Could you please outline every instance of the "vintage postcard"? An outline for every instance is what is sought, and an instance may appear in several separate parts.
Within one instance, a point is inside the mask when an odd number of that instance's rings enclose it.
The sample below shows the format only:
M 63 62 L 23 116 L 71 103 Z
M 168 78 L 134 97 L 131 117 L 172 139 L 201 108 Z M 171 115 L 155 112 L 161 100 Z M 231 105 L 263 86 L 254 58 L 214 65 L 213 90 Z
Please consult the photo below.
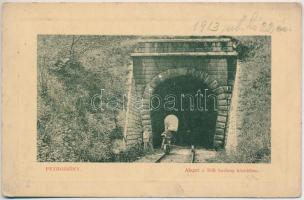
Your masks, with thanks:
M 8 3 L 3 6 L 3 148 L 3 195 L 10 197 L 26 196 L 71 197 L 298 197 L 301 193 L 301 116 L 301 4 L 272 4 L 138 3 L 60 4 L 20 4 Z

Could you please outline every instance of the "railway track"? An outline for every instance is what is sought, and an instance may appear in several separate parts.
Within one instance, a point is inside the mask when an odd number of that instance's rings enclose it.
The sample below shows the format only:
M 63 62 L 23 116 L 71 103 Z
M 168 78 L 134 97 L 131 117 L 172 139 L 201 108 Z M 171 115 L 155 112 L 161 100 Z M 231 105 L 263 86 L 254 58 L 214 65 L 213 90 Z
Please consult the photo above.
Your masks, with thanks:
M 195 161 L 195 149 L 193 145 L 192 144 L 191 148 L 187 149 L 179 149 L 175 147 L 169 154 L 166 154 L 164 153 L 155 160 L 155 163 L 175 162 L 188 163 L 194 163 Z M 174 145 L 173 146 L 174 148 Z

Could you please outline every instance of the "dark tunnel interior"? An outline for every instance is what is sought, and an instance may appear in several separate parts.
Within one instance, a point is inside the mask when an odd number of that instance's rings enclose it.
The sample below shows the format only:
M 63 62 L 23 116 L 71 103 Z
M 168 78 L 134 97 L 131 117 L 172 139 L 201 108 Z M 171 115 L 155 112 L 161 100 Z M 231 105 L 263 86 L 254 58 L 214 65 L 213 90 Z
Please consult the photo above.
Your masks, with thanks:
M 167 115 L 172 114 L 176 115 L 178 117 L 179 121 L 178 131 L 173 135 L 173 144 L 180 146 L 188 146 L 193 145 L 205 148 L 213 148 L 213 139 L 215 131 L 215 126 L 217 114 L 216 109 L 216 97 L 208 87 L 202 81 L 189 76 L 179 76 L 179 77 L 168 79 L 158 85 L 150 99 L 150 103 L 153 138 L 153 143 L 156 148 L 160 147 L 161 141 L 161 134 L 164 130 L 164 120 Z

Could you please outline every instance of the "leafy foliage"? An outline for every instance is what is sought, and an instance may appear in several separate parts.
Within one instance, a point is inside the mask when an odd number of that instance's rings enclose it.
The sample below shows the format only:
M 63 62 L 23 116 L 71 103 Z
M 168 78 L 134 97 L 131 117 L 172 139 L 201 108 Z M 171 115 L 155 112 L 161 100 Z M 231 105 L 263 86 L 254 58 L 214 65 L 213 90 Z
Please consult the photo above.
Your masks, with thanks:
M 102 98 L 104 104 L 108 104 L 115 96 L 118 108 L 122 107 L 123 103 L 121 99 L 125 91 L 125 80 L 128 68 L 127 66 L 130 61 L 128 55 L 133 49 L 136 42 L 130 37 L 77 36 L 50 36 L 38 36 L 38 119 L 37 123 L 38 131 L 38 154 L 37 156 L 39 161 L 60 161 L 101 162 L 112 161 L 115 157 L 111 147 L 114 139 L 122 139 L 122 129 L 124 118 L 124 110 L 120 109 L 94 109 L 91 104 L 91 100 L 94 95 L 101 93 L 101 89 L 104 89 Z
M 245 163 L 270 162 L 271 154 L 271 84 L 271 42 L 270 37 L 264 37 L 241 37 L 237 38 L 239 42 L 237 50 L 239 50 L 240 61 L 239 78 L 239 99 L 237 113 L 237 119 L 239 124 L 237 128 L 240 134 L 238 137 L 238 144 L 235 152 L 231 154 L 227 154 L 224 150 L 215 158 L 208 161 L 213 162 L 228 162 Z
M 132 36 L 85 36 L 42 35 L 38 36 L 38 110 L 37 128 L 38 132 L 37 144 L 38 148 L 37 157 L 38 161 L 75 162 L 107 162 L 120 161 L 131 162 L 144 153 L 140 145 L 125 150 L 119 142 L 123 138 L 122 131 L 125 111 L 121 109 L 94 109 L 91 104 L 91 100 L 94 95 L 101 93 L 101 89 L 106 89 L 103 93 L 103 104 L 111 103 L 114 99 L 118 107 L 122 107 L 123 102 L 122 97 L 126 91 L 126 79 L 130 62 L 130 55 L 136 44 L 143 38 Z M 240 135 L 237 150 L 233 155 L 222 152 L 210 162 L 270 162 L 271 143 L 270 129 L 271 101 L 271 74 L 270 67 L 271 57 L 269 37 L 238 37 L 237 49 L 241 63 L 240 98 L 238 110 L 239 128 Z

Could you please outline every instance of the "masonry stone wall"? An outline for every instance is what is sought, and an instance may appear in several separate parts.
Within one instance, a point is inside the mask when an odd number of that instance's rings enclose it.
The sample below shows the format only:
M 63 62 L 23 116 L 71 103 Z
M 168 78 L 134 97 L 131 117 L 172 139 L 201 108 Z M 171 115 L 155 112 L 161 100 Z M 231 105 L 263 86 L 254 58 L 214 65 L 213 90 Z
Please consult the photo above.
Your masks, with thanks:
M 127 100 L 131 102 L 128 103 L 127 120 L 126 118 L 127 122 L 125 129 L 126 134 L 125 135 L 125 141 L 127 146 L 137 144 L 142 142 L 142 126 L 140 112 L 138 102 L 140 100 L 140 96 L 137 95 L 136 91 L 135 82 L 135 81 L 132 77 L 132 80 L 130 90 L 130 95 Z
M 133 66 L 134 74 L 134 78 L 136 82 L 137 88 L 137 92 L 140 94 L 143 90 L 146 84 L 147 84 L 157 75 L 161 72 L 169 69 L 184 68 L 195 69 L 199 71 L 204 71 L 208 73 L 208 75 L 217 80 L 220 85 L 228 85 L 228 62 L 227 58 L 215 58 L 193 57 L 185 57 L 150 57 L 134 58 L 134 68 Z
M 183 75 L 187 75 L 204 81 L 217 96 L 217 103 L 218 113 L 214 138 L 214 147 L 218 149 L 224 147 L 226 139 L 227 126 L 233 86 L 235 77 L 237 59 L 236 54 L 232 48 L 226 46 L 221 49 L 219 44 L 223 41 L 231 42 L 227 40 L 214 39 L 216 40 L 208 40 L 199 42 L 195 41 L 195 45 L 192 45 L 193 41 L 183 41 L 176 52 L 176 43 L 174 43 L 166 42 L 166 49 L 159 49 L 160 44 L 157 42 L 152 43 L 152 51 L 150 42 L 148 47 L 144 43 L 144 50 L 137 52 L 133 56 L 133 72 L 132 85 L 129 99 L 131 103 L 129 104 L 128 109 L 126 132 L 125 138 L 127 146 L 142 142 L 142 135 L 143 131 L 148 131 L 153 137 L 151 125 L 150 111 L 146 109 L 149 101 L 147 93 L 154 90 L 156 86 L 165 80 Z M 141 98 L 144 106 L 140 107 L 137 103 Z M 215 48 L 209 49 L 210 46 Z M 200 48 L 203 46 L 208 48 Z M 192 49 L 195 47 L 200 49 Z

